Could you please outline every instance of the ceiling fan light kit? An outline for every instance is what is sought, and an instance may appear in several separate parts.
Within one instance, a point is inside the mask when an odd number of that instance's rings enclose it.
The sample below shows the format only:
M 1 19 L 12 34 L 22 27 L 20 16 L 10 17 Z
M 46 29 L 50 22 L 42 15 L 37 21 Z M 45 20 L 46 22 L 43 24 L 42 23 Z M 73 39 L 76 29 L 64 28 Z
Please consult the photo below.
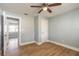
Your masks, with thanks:
M 47 7 L 43 7 L 43 11 L 47 11 Z
M 40 6 L 30 6 L 32 7 L 41 8 L 41 10 L 37 12 L 40 13 L 43 11 L 49 11 L 47 12 L 52 13 L 52 10 L 48 8 L 58 6 L 63 4 L 61 3 L 56 3 L 50 4 L 44 3 Z

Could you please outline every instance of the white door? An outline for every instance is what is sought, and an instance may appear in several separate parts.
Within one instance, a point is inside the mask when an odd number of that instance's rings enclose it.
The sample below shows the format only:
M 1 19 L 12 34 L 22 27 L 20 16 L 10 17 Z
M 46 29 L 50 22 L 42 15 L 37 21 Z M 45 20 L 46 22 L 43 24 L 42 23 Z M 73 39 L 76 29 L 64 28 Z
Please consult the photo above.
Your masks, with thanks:
M 41 19 L 41 41 L 47 41 L 48 39 L 48 20 L 44 19 Z

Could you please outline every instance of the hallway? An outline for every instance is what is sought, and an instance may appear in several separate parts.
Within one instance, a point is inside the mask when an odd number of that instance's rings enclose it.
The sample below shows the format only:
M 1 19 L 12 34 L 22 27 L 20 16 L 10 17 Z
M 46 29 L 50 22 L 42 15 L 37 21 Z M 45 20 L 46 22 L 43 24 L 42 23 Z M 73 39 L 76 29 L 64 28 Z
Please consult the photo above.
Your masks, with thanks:
M 18 39 L 10 39 L 7 47 L 6 55 L 12 55 L 15 54 L 16 55 L 17 54 L 19 50 L 17 49 L 19 48 L 18 45 Z M 10 53 L 11 54 L 9 54 L 9 53 Z

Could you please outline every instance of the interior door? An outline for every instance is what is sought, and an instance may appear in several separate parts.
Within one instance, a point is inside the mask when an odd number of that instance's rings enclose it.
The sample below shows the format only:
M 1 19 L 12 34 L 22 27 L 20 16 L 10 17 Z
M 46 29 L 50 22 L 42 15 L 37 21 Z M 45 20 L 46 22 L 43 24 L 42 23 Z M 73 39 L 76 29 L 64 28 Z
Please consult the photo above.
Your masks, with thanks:
M 43 41 L 47 41 L 48 39 L 48 20 L 44 19 L 42 19 L 41 22 L 41 40 Z

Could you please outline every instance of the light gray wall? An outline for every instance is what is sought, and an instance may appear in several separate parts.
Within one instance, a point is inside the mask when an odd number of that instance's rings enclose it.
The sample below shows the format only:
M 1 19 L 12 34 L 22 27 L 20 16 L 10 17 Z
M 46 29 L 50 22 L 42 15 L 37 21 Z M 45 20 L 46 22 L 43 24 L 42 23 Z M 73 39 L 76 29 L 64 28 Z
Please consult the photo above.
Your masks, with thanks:
M 49 19 L 49 38 L 52 42 L 53 41 L 65 44 L 66 45 L 68 45 L 74 47 L 79 48 L 79 9 L 76 9 L 67 13 L 65 13 L 61 15 L 53 17 Z
M 38 21 L 38 16 L 34 16 L 34 40 L 37 42 L 39 42 L 39 33 L 38 26 L 39 24 L 38 23 L 39 19 Z
M 21 42 L 24 43 L 34 41 L 34 17 L 28 16 L 23 16 L 21 22 L 21 36 L 22 34 L 21 38 Z

